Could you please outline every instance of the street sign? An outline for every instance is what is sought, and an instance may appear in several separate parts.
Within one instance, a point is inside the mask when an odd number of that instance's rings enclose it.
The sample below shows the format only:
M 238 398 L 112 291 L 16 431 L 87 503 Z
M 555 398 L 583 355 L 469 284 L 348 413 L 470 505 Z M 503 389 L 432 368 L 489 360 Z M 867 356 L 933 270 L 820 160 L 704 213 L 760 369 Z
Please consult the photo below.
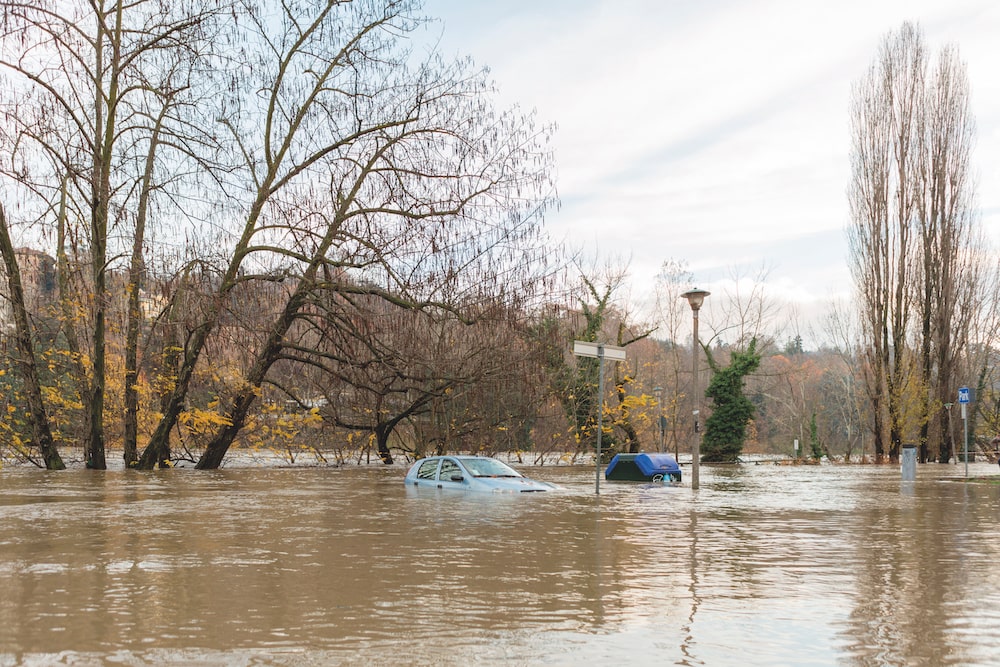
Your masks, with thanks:
M 959 387 L 958 402 L 961 404 L 966 404 L 970 402 L 970 391 L 968 387 Z
M 599 362 L 598 407 L 598 421 L 595 466 L 595 493 L 600 494 L 601 445 L 603 426 L 604 371 L 605 359 L 616 361 L 626 361 L 626 351 L 624 347 L 613 346 L 585 341 L 574 341 L 573 349 L 574 355 L 598 358 Z
M 596 358 L 602 356 L 606 359 L 616 361 L 626 361 L 626 349 L 622 347 L 601 344 L 583 341 L 574 341 L 573 353 L 577 356 L 583 356 Z M 603 349 L 603 355 L 600 354 Z

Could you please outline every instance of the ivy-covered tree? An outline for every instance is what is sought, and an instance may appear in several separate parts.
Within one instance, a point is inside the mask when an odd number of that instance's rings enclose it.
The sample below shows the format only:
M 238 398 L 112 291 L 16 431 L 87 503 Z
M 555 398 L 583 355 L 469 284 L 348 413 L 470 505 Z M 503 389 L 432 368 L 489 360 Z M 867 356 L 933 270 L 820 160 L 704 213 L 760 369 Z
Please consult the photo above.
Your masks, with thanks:
M 564 406 L 572 422 L 576 438 L 581 445 L 592 441 L 596 443 L 599 398 L 599 360 L 592 358 L 577 358 L 576 369 L 568 387 L 569 391 L 564 392 Z M 580 276 L 587 291 L 587 298 L 579 298 L 580 312 L 584 319 L 585 328 L 574 337 L 587 342 L 597 342 L 604 326 L 613 291 L 617 286 L 617 281 L 608 281 L 603 292 L 599 291 L 595 283 L 585 276 Z M 605 447 L 609 450 L 616 445 L 616 439 L 611 432 L 605 440 Z M 593 299 L 594 303 L 590 303 L 589 299 Z
M 819 461 L 823 455 L 823 448 L 818 433 L 818 427 L 815 411 L 811 416 L 809 427 L 810 439 L 810 445 L 812 457 L 815 461 Z
M 711 354 L 711 350 L 706 345 L 705 352 L 713 374 L 705 395 L 713 400 L 713 412 L 705 423 L 705 433 L 701 449 L 703 462 L 734 463 L 740 454 L 745 441 L 747 424 L 754 414 L 754 405 L 744 394 L 744 378 L 758 368 L 761 358 L 756 349 L 757 341 L 754 337 L 745 351 L 732 353 L 730 363 L 727 367 L 721 367 Z
M 572 358 L 572 365 L 567 361 L 565 340 L 559 340 L 559 344 L 564 352 L 562 356 L 550 356 L 550 371 L 557 394 L 569 421 L 571 430 L 581 451 L 596 445 L 599 406 L 603 403 L 599 391 L 599 361 L 595 358 Z M 601 282 L 581 274 L 585 295 L 578 299 L 580 320 L 571 324 L 569 332 L 572 339 L 595 342 L 608 337 L 608 330 L 617 323 L 614 345 L 624 347 L 648 337 L 654 329 L 644 329 L 636 331 L 629 321 L 628 314 L 615 308 L 611 298 L 624 281 L 625 272 L 611 273 Z M 635 425 L 632 409 L 637 406 L 637 400 L 629 395 L 629 388 L 634 380 L 634 373 L 626 364 L 605 363 L 606 382 L 613 390 L 618 405 L 604 403 L 602 442 L 603 458 L 609 458 L 625 447 L 632 452 L 639 452 L 639 431 Z

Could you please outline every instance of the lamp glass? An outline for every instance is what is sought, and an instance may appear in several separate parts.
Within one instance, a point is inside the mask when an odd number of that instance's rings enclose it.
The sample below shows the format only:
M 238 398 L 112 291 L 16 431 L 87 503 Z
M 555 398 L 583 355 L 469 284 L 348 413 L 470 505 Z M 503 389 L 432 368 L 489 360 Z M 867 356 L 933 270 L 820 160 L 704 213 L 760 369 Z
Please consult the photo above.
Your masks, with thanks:
M 695 288 L 681 295 L 683 298 L 687 299 L 693 311 L 694 310 L 699 310 L 703 303 L 705 298 L 710 295 L 710 292 Z

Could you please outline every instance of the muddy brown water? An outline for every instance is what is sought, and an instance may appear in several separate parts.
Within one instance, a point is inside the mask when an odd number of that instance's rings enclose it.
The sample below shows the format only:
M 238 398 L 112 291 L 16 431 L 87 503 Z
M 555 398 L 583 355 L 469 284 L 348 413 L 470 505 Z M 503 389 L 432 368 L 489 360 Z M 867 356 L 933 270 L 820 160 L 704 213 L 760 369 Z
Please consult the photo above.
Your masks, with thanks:
M 154 473 L 71 471 L 56 473 L 8 468 L 0 472 L 0 665 L 325 665 L 329 664 L 718 665 L 1000 665 L 1000 486 L 940 480 L 963 475 L 961 466 L 921 466 L 916 483 L 901 483 L 898 467 L 703 466 L 700 491 L 683 486 L 603 482 L 597 497 L 591 467 L 521 468 L 526 474 L 562 485 L 559 493 L 481 496 L 405 488 L 402 468 L 172 470 Z M 970 474 L 998 474 L 997 467 L 974 464 Z

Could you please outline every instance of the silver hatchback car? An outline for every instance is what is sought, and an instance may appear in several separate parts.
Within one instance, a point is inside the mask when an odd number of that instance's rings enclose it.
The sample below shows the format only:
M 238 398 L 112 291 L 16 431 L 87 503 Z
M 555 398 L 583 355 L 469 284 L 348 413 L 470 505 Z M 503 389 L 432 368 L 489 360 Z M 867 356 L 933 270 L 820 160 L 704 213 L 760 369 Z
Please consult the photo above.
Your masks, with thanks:
M 423 487 L 493 493 L 509 493 L 550 491 L 556 489 L 555 485 L 530 479 L 522 475 L 506 464 L 496 459 L 482 456 L 456 456 L 429 457 L 417 461 L 410 468 L 405 478 L 405 484 Z

